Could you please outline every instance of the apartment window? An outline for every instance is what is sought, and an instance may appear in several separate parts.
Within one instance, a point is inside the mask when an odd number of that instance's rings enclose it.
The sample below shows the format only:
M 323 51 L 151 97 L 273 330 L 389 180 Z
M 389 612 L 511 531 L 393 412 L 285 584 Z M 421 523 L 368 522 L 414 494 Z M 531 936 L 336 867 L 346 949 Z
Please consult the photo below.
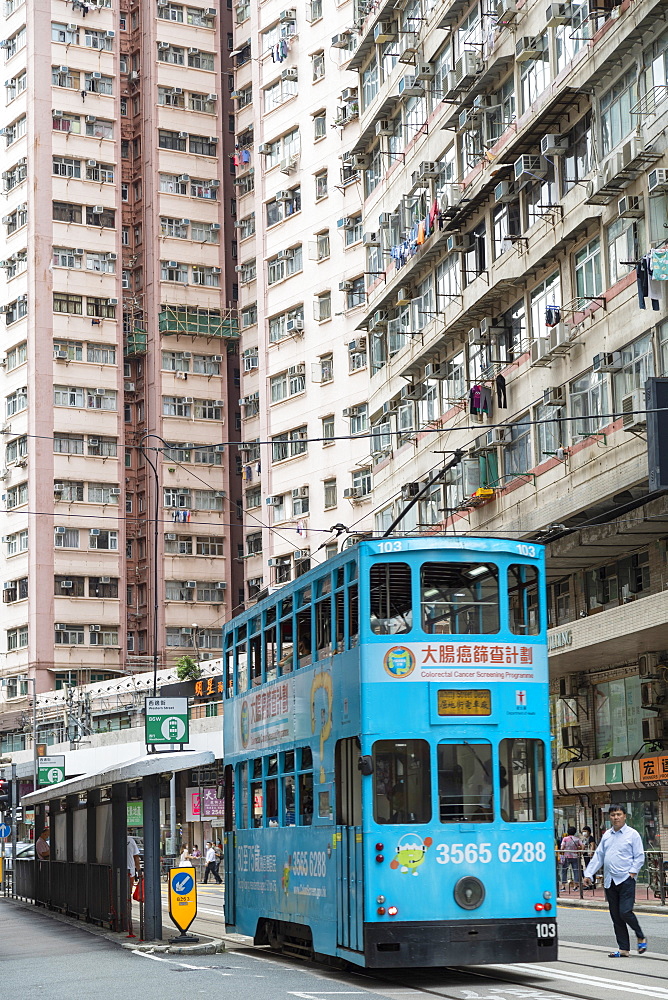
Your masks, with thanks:
M 6 397 L 6 416 L 9 417 L 27 408 L 27 387 L 21 387 Z
M 521 231 L 521 221 L 519 201 L 497 205 L 493 212 L 494 256 L 497 260 L 505 252 L 511 249 L 513 245 L 509 237 L 520 235 Z
M 362 240 L 362 215 L 361 214 L 350 217 L 350 223 L 345 226 L 344 240 L 344 244 L 346 247 Z
M 81 178 L 81 160 L 70 157 L 57 156 L 53 156 L 52 161 L 52 171 L 54 175 L 70 178 Z
M 62 548 L 79 548 L 80 540 L 80 534 L 79 529 L 65 528 L 61 530 L 57 526 L 54 530 L 54 541 L 55 547 Z
M 319 111 L 313 115 L 313 134 L 314 142 L 325 137 L 327 133 L 326 111 Z
M 168 20 L 179 23 L 183 23 L 184 19 L 184 13 L 183 6 L 174 3 L 170 3 L 164 6 L 158 6 L 158 17 L 165 20 Z
M 172 261 L 161 261 L 161 272 L 160 276 L 162 281 L 169 281 L 184 284 L 188 283 L 188 264 Z
M 352 478 L 352 486 L 357 492 L 356 496 L 368 496 L 372 491 L 372 471 L 370 467 L 365 467 L 353 473 Z
M 224 538 L 217 536 L 196 536 L 196 554 L 202 556 L 224 556 Z
M 89 548 L 100 550 L 118 550 L 118 532 L 104 529 L 93 528 L 89 530 Z
M 194 414 L 196 419 L 206 419 L 220 421 L 222 417 L 223 410 L 221 405 L 217 405 L 215 401 L 199 399 L 194 402 Z
M 190 417 L 192 410 L 192 403 L 184 401 L 183 397 L 163 396 L 163 404 L 162 411 L 164 416 Z
M 526 473 L 532 468 L 531 441 L 531 426 L 527 418 L 509 425 L 510 440 L 504 448 L 504 467 L 505 475 L 510 478 Z
M 188 66 L 192 68 L 196 68 L 207 71 L 214 72 L 215 68 L 215 58 L 213 52 L 205 52 L 199 51 L 194 53 L 190 52 L 188 54 Z
M 158 60 L 169 64 L 183 66 L 185 62 L 185 53 L 183 48 L 158 42 Z
M 7 651 L 13 651 L 20 648 L 26 648 L 28 645 L 28 625 L 7 630 Z M 12 696 L 14 690 L 17 690 L 17 694 L 13 695 L 14 697 L 18 697 L 18 678 L 16 687 L 8 690 L 8 697 Z M 25 692 L 20 692 L 27 694 L 27 683 L 25 683 Z
M 218 224 L 201 222 L 191 222 L 191 239 L 196 242 L 205 242 L 215 244 L 219 244 L 219 231 Z
M 366 304 L 366 296 L 364 275 L 352 280 L 350 283 L 352 287 L 346 291 L 346 308 L 350 309 Z
M 28 502 L 28 486 L 27 482 L 24 482 L 8 489 L 6 495 L 6 506 L 8 510 L 13 509 Z
M 189 152 L 200 155 L 204 155 L 214 157 L 217 155 L 217 139 L 196 135 L 189 135 Z
M 105 208 L 102 212 L 94 210 L 100 206 L 91 207 L 87 205 L 86 210 L 86 224 L 90 226 L 94 226 L 102 228 L 115 228 L 115 219 L 116 215 L 115 210 Z
M 644 246 L 645 241 L 643 220 L 619 218 L 606 228 L 606 234 L 608 265 L 608 282 L 610 286 L 628 275 L 630 270 L 627 264 L 622 262 L 639 260 L 641 246 Z
M 590 298 L 601 295 L 602 286 L 600 240 L 597 236 L 574 255 L 575 276 L 577 296 L 581 300 L 579 305 L 584 306 Z
M 316 259 L 319 261 L 326 259 L 330 257 L 330 237 L 329 230 L 316 234 Z
M 83 435 L 70 434 L 66 434 L 59 432 L 55 432 L 53 442 L 53 452 L 59 454 L 65 454 L 84 455 L 84 440 Z
M 193 93 L 189 93 L 189 108 L 194 111 L 203 113 L 214 114 L 216 113 L 217 102 L 214 100 L 209 98 L 207 94 Z
M 630 110 L 638 101 L 637 70 L 635 66 L 625 73 L 603 96 L 600 101 L 600 112 L 603 155 L 607 154 L 618 145 L 632 132 L 636 125 L 636 119 L 631 115 Z
M 368 428 L 368 404 L 364 403 L 353 408 L 353 411 L 349 419 L 350 434 L 353 435 L 364 433 Z
M 317 201 L 327 197 L 328 193 L 328 172 L 325 170 L 315 174 L 315 197 Z
M 375 55 L 367 67 L 362 71 L 362 89 L 361 93 L 362 99 L 362 108 L 367 109 L 377 95 L 379 88 L 379 70 L 377 61 Z
M 112 503 L 118 503 L 118 488 L 103 484 L 88 483 L 87 497 L 88 503 L 94 503 L 106 505 Z
M 282 434 L 278 435 L 272 437 L 272 462 L 275 463 L 307 453 L 308 448 L 307 435 L 307 427 L 303 426 Z
M 84 644 L 85 640 L 84 625 L 67 625 L 63 628 L 56 627 L 55 630 L 54 640 L 56 645 L 75 645 Z
M 6 367 L 7 371 L 11 371 L 23 364 L 26 363 L 27 357 L 27 346 L 26 341 L 7 351 L 6 360 Z
M 109 646 L 119 646 L 119 634 L 118 629 L 111 629 L 98 626 L 89 626 L 89 644 L 92 645 L 109 647 Z
M 326 445 L 334 442 L 335 434 L 335 416 L 331 414 L 321 418 L 321 435 L 323 439 L 323 444 Z
M 644 389 L 647 379 L 655 375 L 654 366 L 652 338 L 651 333 L 647 333 L 631 344 L 623 348 L 620 352 L 622 366 L 621 370 L 613 375 L 614 401 L 617 409 L 621 410 L 623 397 L 637 389 Z
M 520 89 L 522 100 L 522 110 L 527 111 L 549 84 L 549 64 L 547 48 L 547 35 L 542 35 L 537 40 L 544 53 L 536 59 L 530 59 L 521 63 L 520 74 Z
M 192 284 L 208 287 L 220 287 L 220 267 L 209 267 L 201 265 L 193 265 L 192 272 Z
M 193 507 L 198 510 L 223 511 L 225 497 L 221 491 L 195 490 L 193 496 Z
M 97 76 L 92 73 L 84 73 L 84 88 L 86 92 L 108 95 L 112 95 L 113 91 L 113 78 L 106 76 Z
M 107 298 L 101 298 L 88 296 L 86 302 L 86 315 L 90 317 L 105 318 L 114 319 L 116 312 L 116 306 L 110 302 Z
M 349 360 L 349 371 L 350 373 L 367 368 L 367 353 L 366 338 L 357 338 L 351 342 L 352 346 L 349 346 L 348 356 Z
M 573 437 L 577 439 L 589 436 L 597 432 L 605 424 L 609 422 L 609 418 L 601 416 L 608 412 L 608 401 L 607 382 L 604 375 L 592 372 L 588 373 L 570 383 L 569 391 L 570 395 L 570 412 L 572 417 L 580 418 L 571 422 Z
M 169 150 L 186 152 L 187 135 L 174 131 L 160 129 L 158 133 L 158 142 L 159 148 L 167 149 Z
M 271 226 L 276 224 L 296 213 L 301 211 L 301 193 L 300 186 L 287 191 L 285 200 L 275 200 L 271 201 L 266 204 L 266 214 L 267 226 Z
M 87 137 L 92 137 L 98 139 L 113 139 L 114 123 L 108 120 L 97 119 L 92 122 L 89 121 L 85 123 L 85 133 Z
M 312 77 L 314 83 L 325 77 L 325 56 L 323 50 L 315 53 L 311 55 L 312 67 Z
M 82 210 L 80 205 L 54 201 L 52 206 L 53 210 L 52 214 L 54 221 L 59 221 L 69 223 L 82 223 Z
M 245 496 L 245 503 L 246 509 L 254 509 L 260 507 L 262 504 L 262 495 L 260 487 L 254 487 L 246 491 Z
M 87 441 L 87 455 L 95 457 L 117 457 L 118 451 L 118 443 L 116 438 L 112 437 L 101 437 L 89 435 Z
M 85 578 L 72 576 L 57 576 L 54 577 L 54 596 L 72 598 L 85 596 Z
M 82 481 L 72 481 L 64 480 L 54 485 L 54 493 L 58 499 L 64 502 L 83 502 L 84 498 L 84 485 Z
M 572 186 L 581 181 L 590 173 L 594 166 L 594 155 L 591 112 L 588 112 L 569 132 L 567 138 L 568 145 L 566 154 L 561 159 L 562 193 L 566 193 Z
M 292 517 L 298 517 L 303 516 L 309 513 L 309 486 L 303 486 L 292 490 Z
M 532 290 L 530 298 L 531 334 L 534 339 L 546 336 L 549 332 L 546 321 L 549 310 L 560 306 L 561 300 L 559 272 L 555 272 Z

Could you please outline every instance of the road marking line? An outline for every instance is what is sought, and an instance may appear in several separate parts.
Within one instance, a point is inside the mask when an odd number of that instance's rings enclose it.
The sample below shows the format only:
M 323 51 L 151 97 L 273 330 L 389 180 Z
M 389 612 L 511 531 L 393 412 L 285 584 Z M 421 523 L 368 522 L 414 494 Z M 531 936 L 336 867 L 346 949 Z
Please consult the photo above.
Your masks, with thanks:
M 663 1000 L 668 1000 L 668 989 L 626 982 L 578 973 L 568 973 L 539 966 L 517 963 L 512 969 L 520 970 L 525 973 L 540 976 L 544 978 L 560 979 L 584 985 L 602 984 L 608 986 L 613 986 L 619 991 L 654 997 Z M 486 967 L 508 972 L 508 966 L 492 965 Z

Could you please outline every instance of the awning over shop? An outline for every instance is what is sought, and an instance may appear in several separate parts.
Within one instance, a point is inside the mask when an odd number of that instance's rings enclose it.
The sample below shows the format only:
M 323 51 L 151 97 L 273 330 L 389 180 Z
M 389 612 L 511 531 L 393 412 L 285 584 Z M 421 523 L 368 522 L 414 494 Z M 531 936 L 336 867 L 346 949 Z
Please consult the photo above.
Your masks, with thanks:
M 24 796 L 22 800 L 24 805 L 31 806 L 67 796 L 90 791 L 94 789 L 120 783 L 136 781 L 151 775 L 180 771 L 212 764 L 215 759 L 214 751 L 208 751 L 147 754 L 117 765 L 111 768 L 85 774 L 54 785 L 43 788 Z

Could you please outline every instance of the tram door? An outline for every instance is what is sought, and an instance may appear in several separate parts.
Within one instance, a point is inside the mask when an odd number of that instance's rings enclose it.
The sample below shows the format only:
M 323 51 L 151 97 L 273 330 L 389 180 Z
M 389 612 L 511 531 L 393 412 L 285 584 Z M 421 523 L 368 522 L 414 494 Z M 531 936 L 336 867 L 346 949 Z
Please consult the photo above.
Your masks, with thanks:
M 236 851 L 235 834 L 233 829 L 234 821 L 234 769 L 228 764 L 225 768 L 224 794 L 225 810 L 224 821 L 225 825 L 224 842 L 224 915 L 226 924 L 236 925 Z
M 356 951 L 363 951 L 363 866 L 361 774 L 358 768 L 359 746 L 356 738 L 339 740 L 336 746 L 337 832 L 336 858 L 337 870 L 337 945 Z

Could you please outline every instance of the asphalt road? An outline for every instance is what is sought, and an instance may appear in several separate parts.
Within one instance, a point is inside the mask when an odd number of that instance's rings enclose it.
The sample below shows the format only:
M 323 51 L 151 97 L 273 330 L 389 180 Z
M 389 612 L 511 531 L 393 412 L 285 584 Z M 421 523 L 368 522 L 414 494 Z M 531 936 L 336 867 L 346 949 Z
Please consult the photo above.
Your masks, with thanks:
M 558 912 L 559 941 L 604 947 L 611 951 L 616 946 L 611 920 L 607 911 L 581 908 L 559 907 Z M 636 911 L 642 929 L 647 937 L 650 951 L 661 953 L 668 957 L 668 905 L 666 914 L 643 913 L 640 909 Z
M 652 954 L 616 962 L 606 957 L 610 939 L 606 912 L 560 909 L 562 940 L 578 940 L 577 947 L 565 943 L 559 962 L 546 965 L 487 966 L 474 969 L 432 969 L 370 974 L 363 970 L 333 970 L 272 955 L 261 949 L 234 946 L 222 955 L 192 957 L 138 954 L 78 927 L 64 923 L 39 910 L 23 907 L 0 897 L 0 975 L 5 996 L 31 1000 L 36 997 L 60 1000 L 196 1000 L 199 996 L 227 1000 L 431 1000 L 434 996 L 449 1000 L 599 1000 L 603 994 L 613 994 L 620 1000 L 628 998 L 668 1000 L 668 915 L 644 916 Z

